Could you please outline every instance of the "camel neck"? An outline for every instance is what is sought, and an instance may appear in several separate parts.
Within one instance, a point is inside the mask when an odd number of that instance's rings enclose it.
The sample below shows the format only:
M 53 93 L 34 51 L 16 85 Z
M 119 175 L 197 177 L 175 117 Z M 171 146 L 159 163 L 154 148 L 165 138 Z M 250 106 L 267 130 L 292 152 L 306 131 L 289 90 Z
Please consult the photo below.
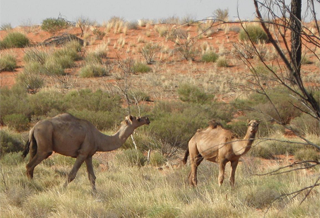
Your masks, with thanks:
M 97 150 L 100 151 L 110 151 L 115 150 L 121 147 L 125 142 L 129 136 L 133 133 L 134 129 L 131 127 L 125 126 L 121 126 L 119 130 L 113 135 L 110 136 L 100 133 L 99 138 L 98 142 L 98 146 Z
M 243 155 L 248 152 L 251 148 L 252 143 L 253 144 L 255 136 L 255 133 L 253 133 L 247 132 L 247 133 L 243 139 L 235 142 L 235 143 L 232 144 L 233 148 L 234 151 L 236 155 Z

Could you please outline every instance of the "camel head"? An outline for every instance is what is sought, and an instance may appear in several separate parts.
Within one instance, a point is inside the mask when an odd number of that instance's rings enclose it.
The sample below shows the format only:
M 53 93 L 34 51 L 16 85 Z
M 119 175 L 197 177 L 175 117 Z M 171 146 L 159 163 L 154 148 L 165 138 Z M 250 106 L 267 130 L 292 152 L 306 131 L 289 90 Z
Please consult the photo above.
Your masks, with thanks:
M 137 117 L 129 115 L 125 118 L 125 123 L 127 126 L 131 126 L 135 128 L 140 127 L 138 126 L 146 125 L 144 124 L 149 125 L 150 123 L 150 121 L 148 117 Z
M 255 134 L 258 130 L 258 128 L 260 121 L 256 120 L 248 120 L 248 132 L 253 133 L 251 134 Z

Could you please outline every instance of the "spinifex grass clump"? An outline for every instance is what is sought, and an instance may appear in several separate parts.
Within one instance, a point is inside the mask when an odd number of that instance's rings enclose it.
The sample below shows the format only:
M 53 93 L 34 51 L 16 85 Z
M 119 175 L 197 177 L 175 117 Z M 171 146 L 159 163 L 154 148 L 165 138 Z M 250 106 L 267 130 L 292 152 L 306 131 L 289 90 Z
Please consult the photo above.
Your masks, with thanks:
M 136 62 L 138 63 L 135 63 L 132 70 L 134 71 L 132 72 L 139 73 L 146 73 L 151 71 L 153 69 L 147 65 L 140 62 Z
M 66 28 L 70 25 L 69 24 L 65 19 L 59 18 L 58 19 L 54 18 L 48 18 L 44 20 L 43 19 L 41 27 L 43 31 L 44 30 L 53 33 Z
M 205 62 L 215 62 L 219 57 L 215 52 L 211 51 L 209 52 L 207 52 L 203 54 L 201 60 Z
M 106 76 L 108 75 L 108 71 L 107 71 L 106 67 L 101 64 L 95 63 L 90 63 L 81 68 L 79 72 L 79 76 L 84 78 L 93 77 L 97 77 Z
M 1 55 L 0 58 L 0 72 L 3 71 L 14 71 L 14 70 L 17 66 L 17 62 L 15 57 L 13 55 L 9 54 L 4 54 L 6 55 Z
M 29 39 L 23 34 L 18 32 L 10 32 L 3 40 L 0 44 L 0 49 L 13 48 L 22 48 L 28 46 L 30 42 L 29 43 Z

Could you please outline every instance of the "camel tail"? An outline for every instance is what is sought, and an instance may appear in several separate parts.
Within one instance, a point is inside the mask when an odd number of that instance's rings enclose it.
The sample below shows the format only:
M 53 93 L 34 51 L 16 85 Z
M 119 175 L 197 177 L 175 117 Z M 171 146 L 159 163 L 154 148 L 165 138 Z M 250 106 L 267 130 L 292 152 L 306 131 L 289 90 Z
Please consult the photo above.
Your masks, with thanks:
M 22 156 L 24 159 L 26 157 L 29 152 L 30 147 L 30 143 L 29 138 L 27 142 L 26 142 Z
M 32 155 L 33 157 L 36 154 L 37 150 L 37 144 L 33 134 L 33 130 L 31 130 L 29 138 L 25 145 L 24 150 L 22 156 L 24 159 L 27 156 L 30 150 L 30 143 L 32 147 L 31 149 Z
M 189 149 L 187 149 L 184 157 L 182 161 L 184 165 L 185 163 L 186 165 L 187 161 L 189 154 Z

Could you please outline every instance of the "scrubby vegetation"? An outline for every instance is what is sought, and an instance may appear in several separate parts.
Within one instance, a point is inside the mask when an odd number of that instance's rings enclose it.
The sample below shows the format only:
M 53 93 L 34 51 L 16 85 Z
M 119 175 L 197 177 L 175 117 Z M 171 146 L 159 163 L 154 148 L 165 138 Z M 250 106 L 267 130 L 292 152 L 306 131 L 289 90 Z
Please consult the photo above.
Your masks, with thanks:
M 287 73 L 280 65 L 259 64 L 248 42 L 249 38 L 256 43 L 263 59 L 274 60 L 276 55 L 267 45 L 268 40 L 257 25 L 246 25 L 248 37 L 238 24 L 233 26 L 223 25 L 218 31 L 211 21 L 201 24 L 188 18 L 182 28 L 168 24 L 182 21 L 175 17 L 164 19 L 159 24 L 151 25 L 152 21 L 145 23 L 127 23 L 121 18 L 115 17 L 102 26 L 87 23 L 81 26 L 81 35 L 89 49 L 74 41 L 62 45 L 49 47 L 36 46 L 24 49 L 22 72 L 17 74 L 15 86 L 0 89 L 0 207 L 1 215 L 5 217 L 106 217 L 259 217 L 267 210 L 266 217 L 314 217 L 319 214 L 318 193 L 315 189 L 303 204 L 299 205 L 304 196 L 299 194 L 293 201 L 289 196 L 280 197 L 285 193 L 289 193 L 298 189 L 303 185 L 313 185 L 315 173 L 320 172 L 318 167 L 303 171 L 295 171 L 290 174 L 260 177 L 255 175 L 269 172 L 294 160 L 319 162 L 319 153 L 313 147 L 304 145 L 302 139 L 290 136 L 295 133 L 319 146 L 320 125 L 316 119 L 298 109 L 304 102 L 298 100 L 270 78 L 269 68 L 280 73 L 284 80 L 288 80 Z M 61 188 L 75 159 L 55 154 L 36 167 L 34 182 L 25 177 L 25 161 L 20 157 L 28 130 L 38 121 L 65 112 L 89 121 L 105 134 L 113 134 L 126 114 L 148 115 L 151 121 L 150 125 L 139 128 L 121 149 L 102 158 L 100 154 L 94 155 L 94 167 L 97 172 L 97 193 L 92 195 L 84 166 L 75 180 L 65 191 Z M 187 185 L 189 166 L 181 166 L 180 161 L 190 139 L 195 132 L 207 127 L 212 118 L 242 138 L 247 131 L 247 119 L 257 119 L 261 121 L 256 140 L 252 148 L 239 165 L 236 187 L 232 191 L 227 183 L 219 189 L 214 181 L 218 173 L 217 165 L 205 161 L 199 168 L 199 186 L 194 189 Z M 69 23 L 62 19 L 48 19 L 43 21 L 41 28 L 53 33 L 68 27 Z M 0 71 L 16 71 L 16 60 L 14 55 L 9 58 L 0 57 Z M 242 71 L 240 55 L 255 62 L 252 68 Z M 319 84 L 319 79 L 311 72 L 304 72 L 306 83 Z M 228 16 L 227 10 L 217 10 L 214 15 L 217 19 L 226 21 Z M 127 41 L 127 35 L 134 36 L 130 31 L 137 31 L 139 35 L 133 43 Z M 306 55 L 302 61 L 303 65 L 315 63 L 313 57 Z M 253 91 L 257 83 L 263 87 L 264 94 Z M 310 85 L 314 98 L 319 99 L 320 92 Z M 215 34 L 228 33 L 227 39 L 217 39 Z M 239 33 L 241 47 L 234 46 L 238 41 L 238 35 L 229 31 Z M 4 39 L 0 44 L 1 49 L 8 49 Z M 191 36 L 194 30 L 201 32 L 195 37 Z M 223 46 L 231 41 L 232 47 Z M 246 50 L 237 52 L 235 48 Z M 151 153 L 148 160 L 147 152 Z

